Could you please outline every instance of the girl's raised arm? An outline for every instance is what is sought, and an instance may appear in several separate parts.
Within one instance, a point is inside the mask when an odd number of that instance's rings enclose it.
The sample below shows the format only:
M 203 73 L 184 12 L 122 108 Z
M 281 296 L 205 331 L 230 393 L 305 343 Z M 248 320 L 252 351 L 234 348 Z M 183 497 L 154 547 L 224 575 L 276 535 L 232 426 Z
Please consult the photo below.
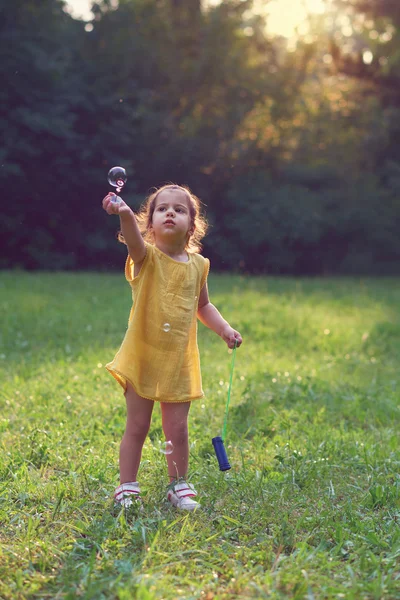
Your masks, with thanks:
M 121 199 L 117 202 L 111 198 L 116 195 L 110 192 L 103 200 L 102 205 L 107 214 L 117 214 L 120 218 L 121 231 L 128 248 L 129 253 L 134 263 L 140 263 L 144 258 L 146 253 L 145 244 L 136 221 L 135 215 L 128 205 Z

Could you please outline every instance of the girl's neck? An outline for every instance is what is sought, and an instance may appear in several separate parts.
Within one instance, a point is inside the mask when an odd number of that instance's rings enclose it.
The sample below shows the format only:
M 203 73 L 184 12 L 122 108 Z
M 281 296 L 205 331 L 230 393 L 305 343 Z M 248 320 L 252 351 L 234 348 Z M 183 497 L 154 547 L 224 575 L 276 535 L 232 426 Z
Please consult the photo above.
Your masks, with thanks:
M 173 243 L 167 244 L 161 241 L 156 241 L 155 245 L 158 249 L 171 258 L 178 261 L 183 262 L 188 262 L 189 259 L 187 251 L 185 250 L 185 246 L 179 243 L 175 245 Z

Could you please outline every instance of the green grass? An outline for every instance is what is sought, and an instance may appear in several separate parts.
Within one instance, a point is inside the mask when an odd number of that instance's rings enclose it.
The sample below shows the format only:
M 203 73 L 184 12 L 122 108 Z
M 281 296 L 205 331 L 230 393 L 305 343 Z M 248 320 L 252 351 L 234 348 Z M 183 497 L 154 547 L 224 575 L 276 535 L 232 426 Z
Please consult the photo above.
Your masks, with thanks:
M 194 514 L 179 514 L 165 503 L 166 461 L 158 449 L 162 433 L 159 407 L 155 408 L 151 432 L 145 445 L 139 479 L 145 495 L 145 510 L 138 518 L 114 511 L 111 498 L 118 479 L 118 448 L 125 421 L 124 398 L 118 385 L 104 368 L 122 341 L 130 306 L 130 291 L 122 275 L 1 273 L 0 277 L 1 337 L 0 488 L 0 599 L 48 598 L 129 600 L 261 598 L 328 599 L 400 599 L 400 463 L 399 440 L 400 394 L 400 281 L 396 279 L 318 279 L 210 277 L 211 298 L 231 324 L 242 332 L 244 344 L 237 352 L 226 444 L 232 471 L 220 473 L 210 440 L 221 433 L 231 360 L 225 345 L 215 334 L 198 325 L 205 399 L 193 403 L 190 421 L 191 477 L 201 495 L 202 509 Z

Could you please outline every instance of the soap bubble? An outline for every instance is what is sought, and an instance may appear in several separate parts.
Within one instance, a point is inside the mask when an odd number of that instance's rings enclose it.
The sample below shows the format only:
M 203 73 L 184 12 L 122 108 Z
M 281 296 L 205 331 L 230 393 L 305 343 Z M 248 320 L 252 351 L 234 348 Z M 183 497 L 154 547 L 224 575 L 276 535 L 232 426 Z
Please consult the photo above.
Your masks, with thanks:
M 163 328 L 163 329 L 165 332 L 169 332 L 171 328 L 171 325 L 168 323 L 164 323 Z
M 117 188 L 117 192 L 120 192 L 122 188 L 125 184 L 127 180 L 126 172 L 124 168 L 117 166 L 112 168 L 111 168 L 108 174 L 108 180 L 109 184 Z
M 166 455 L 172 454 L 174 450 L 174 447 L 171 441 L 166 441 L 160 445 L 160 452 Z

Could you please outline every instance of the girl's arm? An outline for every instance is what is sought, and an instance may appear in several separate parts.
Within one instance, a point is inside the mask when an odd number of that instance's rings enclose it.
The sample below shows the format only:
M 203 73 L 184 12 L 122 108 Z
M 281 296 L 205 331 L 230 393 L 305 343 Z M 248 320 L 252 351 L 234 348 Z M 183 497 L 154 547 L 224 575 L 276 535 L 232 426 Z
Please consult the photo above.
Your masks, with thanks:
M 222 316 L 214 305 L 209 300 L 207 283 L 206 281 L 200 293 L 197 315 L 200 321 L 206 326 L 214 331 L 226 342 L 229 348 L 234 348 L 235 342 L 238 348 L 242 342 L 242 338 L 239 332 L 233 329 L 229 324 Z
M 112 201 L 112 197 L 116 195 L 110 192 L 103 200 L 103 209 L 109 214 L 118 214 L 120 218 L 121 231 L 127 245 L 130 256 L 135 264 L 140 263 L 144 259 L 146 252 L 145 245 L 136 221 L 135 215 L 128 205 L 122 200 L 119 202 Z

